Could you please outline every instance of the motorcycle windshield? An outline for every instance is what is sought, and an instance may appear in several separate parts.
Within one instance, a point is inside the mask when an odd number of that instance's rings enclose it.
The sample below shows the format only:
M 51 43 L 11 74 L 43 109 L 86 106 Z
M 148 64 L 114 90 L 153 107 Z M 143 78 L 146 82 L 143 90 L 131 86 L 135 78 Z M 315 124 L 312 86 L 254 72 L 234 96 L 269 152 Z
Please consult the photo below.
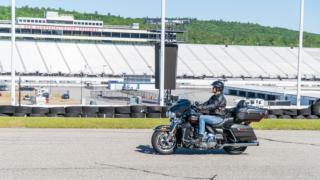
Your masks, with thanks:
M 185 99 L 182 99 L 180 100 L 172 106 L 169 109 L 169 111 L 176 113 L 181 112 L 183 112 L 191 106 L 191 102 L 190 101 Z

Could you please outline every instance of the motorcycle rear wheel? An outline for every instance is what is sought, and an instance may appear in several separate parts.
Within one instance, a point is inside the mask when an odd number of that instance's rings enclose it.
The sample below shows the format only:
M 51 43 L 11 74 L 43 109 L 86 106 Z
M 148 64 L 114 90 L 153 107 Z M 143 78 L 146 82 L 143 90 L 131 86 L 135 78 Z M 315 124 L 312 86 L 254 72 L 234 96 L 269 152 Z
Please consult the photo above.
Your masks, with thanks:
M 176 150 L 177 146 L 177 142 L 176 137 L 172 137 L 172 139 L 170 140 L 165 139 L 169 136 L 169 132 L 155 131 L 152 136 L 151 141 L 153 148 L 156 152 L 162 155 L 168 155 L 173 154 Z
M 223 148 L 226 153 L 236 155 L 242 154 L 247 148 L 248 147 L 225 147 Z

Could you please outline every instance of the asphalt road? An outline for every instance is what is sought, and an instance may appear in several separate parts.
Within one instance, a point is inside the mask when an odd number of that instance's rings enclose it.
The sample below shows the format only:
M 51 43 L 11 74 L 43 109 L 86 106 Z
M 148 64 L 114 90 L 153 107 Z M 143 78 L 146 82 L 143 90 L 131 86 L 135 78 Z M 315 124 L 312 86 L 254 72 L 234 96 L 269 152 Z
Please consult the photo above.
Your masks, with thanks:
M 221 151 L 208 151 L 178 150 L 175 155 L 166 156 L 156 155 L 150 147 L 151 130 L 98 130 L 58 129 L 0 129 L 0 179 L 10 180 L 15 179 L 31 180 L 56 179 L 118 179 L 225 179 L 242 179 L 247 180 L 268 179 L 320 179 L 320 132 L 302 131 L 258 131 L 257 134 L 260 139 L 260 147 L 250 147 L 243 155 L 228 155 Z

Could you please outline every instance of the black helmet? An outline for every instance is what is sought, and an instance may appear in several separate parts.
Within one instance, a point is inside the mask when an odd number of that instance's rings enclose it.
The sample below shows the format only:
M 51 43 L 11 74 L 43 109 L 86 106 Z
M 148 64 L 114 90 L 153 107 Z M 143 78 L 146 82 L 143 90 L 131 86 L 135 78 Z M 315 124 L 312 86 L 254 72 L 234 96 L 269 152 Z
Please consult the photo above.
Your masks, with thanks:
M 210 85 L 214 86 L 212 87 L 215 88 L 220 91 L 223 91 L 224 89 L 224 83 L 221 81 L 215 81 Z

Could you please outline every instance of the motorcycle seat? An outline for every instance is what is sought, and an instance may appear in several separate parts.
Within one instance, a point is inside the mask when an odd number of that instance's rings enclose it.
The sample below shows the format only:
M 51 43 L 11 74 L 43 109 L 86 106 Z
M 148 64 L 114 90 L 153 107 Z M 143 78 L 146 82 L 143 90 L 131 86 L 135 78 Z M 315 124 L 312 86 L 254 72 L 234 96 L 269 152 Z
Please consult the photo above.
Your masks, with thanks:
M 212 128 L 221 128 L 226 127 L 233 124 L 234 120 L 234 118 L 230 117 L 232 118 L 224 118 L 222 122 L 217 124 L 213 124 L 211 125 L 207 124 L 206 126 L 208 126 Z

